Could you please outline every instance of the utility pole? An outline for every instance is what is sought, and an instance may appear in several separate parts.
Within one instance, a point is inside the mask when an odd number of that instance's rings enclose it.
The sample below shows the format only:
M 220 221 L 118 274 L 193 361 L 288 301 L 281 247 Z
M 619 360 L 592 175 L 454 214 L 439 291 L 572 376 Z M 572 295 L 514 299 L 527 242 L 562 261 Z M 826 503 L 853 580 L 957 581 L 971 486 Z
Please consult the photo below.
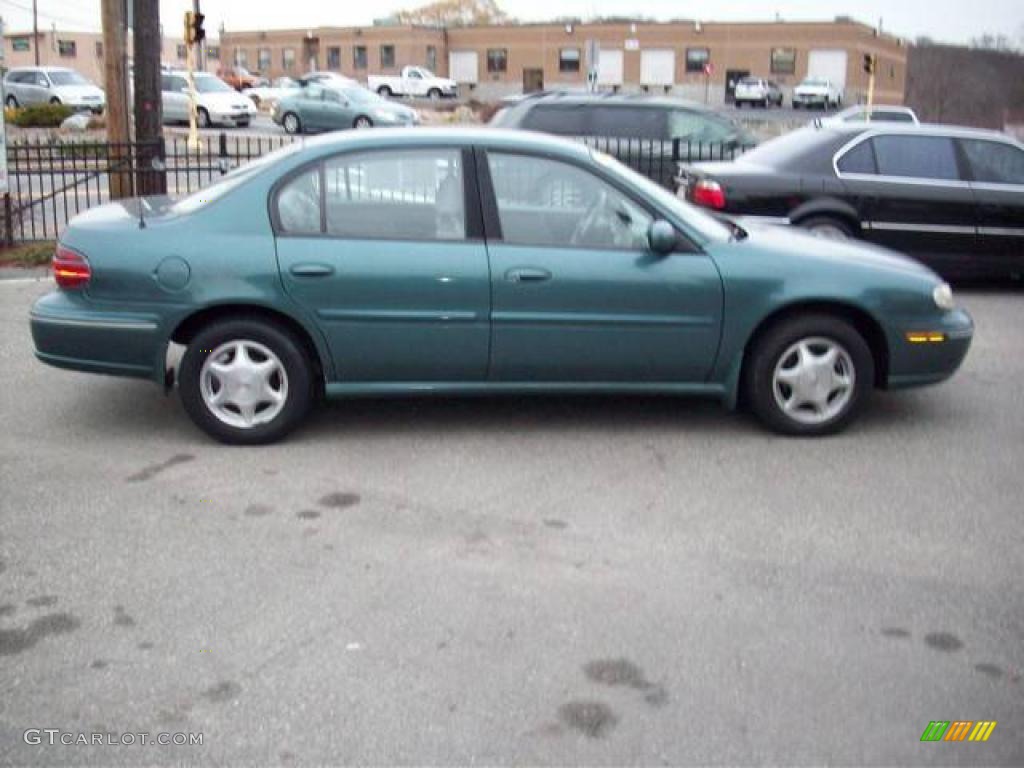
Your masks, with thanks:
M 127 84 L 125 59 L 126 51 L 125 11 L 124 0 L 101 0 L 101 18 L 103 34 L 104 76 L 107 101 L 107 135 L 110 146 L 109 190 L 111 199 L 132 196 L 132 180 L 130 170 L 130 140 L 126 92 Z M 113 172 L 120 168 L 122 172 Z
M 205 71 L 206 60 L 205 49 L 205 39 L 197 41 L 196 48 L 196 69 L 199 71 Z M 200 0 L 193 0 L 193 18 L 202 18 L 200 7 Z
M 136 194 L 140 196 L 166 194 L 166 176 L 160 150 L 160 143 L 162 135 L 161 31 L 159 12 L 159 0 L 131 0 L 133 4 L 133 75 L 134 97 L 135 139 L 137 143 Z
M 37 67 L 40 65 L 39 38 L 38 27 L 38 21 L 37 0 L 33 0 L 32 6 L 33 22 L 33 40 L 34 62 Z

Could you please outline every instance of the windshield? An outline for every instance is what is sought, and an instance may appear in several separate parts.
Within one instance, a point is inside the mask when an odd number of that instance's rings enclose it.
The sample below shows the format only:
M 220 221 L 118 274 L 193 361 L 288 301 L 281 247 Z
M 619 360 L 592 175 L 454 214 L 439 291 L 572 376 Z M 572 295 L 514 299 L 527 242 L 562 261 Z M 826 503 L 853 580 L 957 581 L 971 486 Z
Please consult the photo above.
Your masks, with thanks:
M 385 101 L 375 93 L 363 88 L 352 88 L 339 91 L 346 99 L 356 103 L 372 103 Z
M 76 72 L 72 71 L 52 71 L 48 73 L 53 85 L 58 86 L 81 85 L 88 85 L 92 83 Z
M 295 141 L 234 169 L 218 180 L 207 186 L 178 200 L 171 206 L 171 210 L 180 215 L 192 213 L 207 204 L 219 199 L 265 169 L 297 151 L 303 147 L 303 141 Z
M 204 93 L 233 92 L 235 90 L 218 78 L 211 76 L 204 76 L 202 77 L 195 77 L 195 88 L 197 92 Z
M 642 192 L 661 206 L 669 210 L 693 230 L 705 239 L 722 241 L 726 241 L 732 238 L 733 232 L 731 228 L 703 210 L 688 203 L 642 175 L 635 172 L 611 156 L 596 150 L 590 150 L 594 160 L 623 179 L 630 186 L 640 188 Z
M 801 86 L 810 86 L 814 87 L 825 86 L 829 83 L 826 80 L 817 78 L 809 78 L 802 81 Z
M 291 89 L 300 87 L 299 83 L 293 79 L 288 77 L 281 77 L 274 81 L 274 86 L 281 89 Z

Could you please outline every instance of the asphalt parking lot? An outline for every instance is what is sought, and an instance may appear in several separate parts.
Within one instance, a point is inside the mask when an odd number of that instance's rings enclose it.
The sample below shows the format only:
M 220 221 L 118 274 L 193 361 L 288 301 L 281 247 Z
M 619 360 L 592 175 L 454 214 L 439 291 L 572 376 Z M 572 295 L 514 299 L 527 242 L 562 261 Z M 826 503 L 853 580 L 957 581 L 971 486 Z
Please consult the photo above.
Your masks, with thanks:
M 978 326 L 974 347 L 958 377 L 936 388 L 876 396 L 870 413 L 849 433 L 825 440 L 780 439 L 711 402 L 642 398 L 356 401 L 325 406 L 287 443 L 255 450 L 213 444 L 190 424 L 178 401 L 149 384 L 48 369 L 33 359 L 27 321 L 28 306 L 49 284 L 0 282 L 0 764 L 128 764 L 182 762 L 245 764 L 832 764 L 1023 765 L 1024 753 L 1024 293 L 1009 288 L 960 291 Z M 203 746 L 54 746 L 25 743 L 26 728 L 72 733 L 202 733 Z M 988 743 L 920 743 L 931 720 L 998 720 Z

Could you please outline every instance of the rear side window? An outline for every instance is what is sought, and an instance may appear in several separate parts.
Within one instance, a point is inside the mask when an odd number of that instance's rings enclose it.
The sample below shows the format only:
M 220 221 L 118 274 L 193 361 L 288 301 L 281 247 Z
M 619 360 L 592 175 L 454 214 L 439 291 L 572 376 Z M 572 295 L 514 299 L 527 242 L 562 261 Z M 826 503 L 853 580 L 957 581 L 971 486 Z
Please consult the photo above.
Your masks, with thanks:
M 837 165 L 838 170 L 842 173 L 873 174 L 877 173 L 874 154 L 870 140 L 861 142 L 839 158 Z
M 1007 143 L 983 140 L 968 139 L 960 141 L 970 165 L 973 179 L 979 182 L 1011 184 L 1024 184 L 1024 150 Z
M 321 233 L 321 203 L 319 166 L 315 166 L 295 176 L 282 187 L 277 197 L 278 220 L 282 231 L 289 234 L 307 235 Z
M 522 122 L 522 128 L 559 135 L 570 136 L 588 135 L 592 132 L 584 129 L 584 110 L 579 108 L 538 105 L 528 111 Z
M 954 143 L 951 138 L 932 136 L 883 136 L 875 136 L 873 140 L 879 175 L 890 176 L 942 180 L 960 180 Z
M 737 138 L 739 134 L 737 127 L 731 123 L 711 118 L 699 112 L 684 110 L 673 110 L 670 115 L 668 135 L 670 139 L 679 139 L 692 142 L 723 142 L 732 140 Z
M 604 137 L 663 140 L 666 136 L 666 110 L 649 108 L 605 107 L 590 109 L 590 121 L 586 134 Z

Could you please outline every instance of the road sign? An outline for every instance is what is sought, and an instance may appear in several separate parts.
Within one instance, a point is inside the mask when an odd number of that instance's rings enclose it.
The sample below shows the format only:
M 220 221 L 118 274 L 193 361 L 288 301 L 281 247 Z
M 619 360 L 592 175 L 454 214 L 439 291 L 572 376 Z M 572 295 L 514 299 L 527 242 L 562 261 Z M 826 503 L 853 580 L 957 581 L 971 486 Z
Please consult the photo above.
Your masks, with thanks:
M 706 76 L 711 76 L 714 72 L 714 67 L 713 63 L 709 61 L 704 66 L 703 71 Z

